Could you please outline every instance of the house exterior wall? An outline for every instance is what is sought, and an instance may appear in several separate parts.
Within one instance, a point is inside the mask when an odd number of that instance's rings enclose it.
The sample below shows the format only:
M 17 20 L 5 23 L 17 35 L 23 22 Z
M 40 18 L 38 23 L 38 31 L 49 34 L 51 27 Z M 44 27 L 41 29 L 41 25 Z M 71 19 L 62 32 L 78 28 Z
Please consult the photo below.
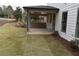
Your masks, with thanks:
M 59 8 L 60 9 L 58 14 L 57 12 L 56 19 L 55 23 L 56 21 L 55 26 L 55 30 L 58 31 L 59 35 L 65 39 L 69 41 L 73 40 L 74 35 L 75 37 L 75 32 L 77 20 L 77 11 L 79 7 L 79 4 L 77 3 L 65 3 L 67 4 L 63 3 L 48 3 L 49 6 L 53 6 Z M 65 33 L 61 31 L 61 27 L 62 15 L 63 10 L 64 11 L 68 11 L 67 22 L 67 24 L 66 33 Z

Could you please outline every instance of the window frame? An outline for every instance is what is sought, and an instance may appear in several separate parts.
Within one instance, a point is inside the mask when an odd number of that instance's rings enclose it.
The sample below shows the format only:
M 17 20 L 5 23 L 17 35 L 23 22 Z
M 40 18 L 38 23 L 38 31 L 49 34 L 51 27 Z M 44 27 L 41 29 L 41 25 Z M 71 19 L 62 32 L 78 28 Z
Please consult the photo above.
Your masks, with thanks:
M 79 17 L 79 7 L 77 10 L 77 17 L 76 24 L 75 33 L 75 37 L 78 37 L 78 31 L 77 33 L 78 29 Z
M 61 30 L 62 32 L 66 33 L 66 29 L 67 29 L 67 18 L 68 18 L 68 11 L 64 11 L 62 12 L 62 22 L 61 22 Z M 65 15 L 65 13 L 67 14 Z M 67 16 L 65 17 L 65 16 Z M 64 25 L 65 24 L 65 25 Z

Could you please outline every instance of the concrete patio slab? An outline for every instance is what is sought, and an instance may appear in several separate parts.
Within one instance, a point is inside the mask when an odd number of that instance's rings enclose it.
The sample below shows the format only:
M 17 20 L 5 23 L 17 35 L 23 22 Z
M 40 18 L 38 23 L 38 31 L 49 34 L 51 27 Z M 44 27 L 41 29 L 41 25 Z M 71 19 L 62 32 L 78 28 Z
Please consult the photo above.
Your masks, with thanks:
M 49 31 L 46 29 L 35 28 L 31 28 L 30 28 L 28 33 L 27 31 L 27 34 L 34 35 L 50 35 L 55 33 L 50 31 Z

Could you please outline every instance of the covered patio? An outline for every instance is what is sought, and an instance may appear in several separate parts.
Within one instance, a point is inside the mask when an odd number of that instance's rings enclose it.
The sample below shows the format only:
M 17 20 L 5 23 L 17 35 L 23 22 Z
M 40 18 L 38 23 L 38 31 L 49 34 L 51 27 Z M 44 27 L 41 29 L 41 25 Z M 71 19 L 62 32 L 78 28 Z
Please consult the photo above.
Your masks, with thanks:
M 55 31 L 55 22 L 56 14 L 58 13 L 59 9 L 54 7 L 48 6 L 25 6 L 27 7 L 23 7 L 26 13 L 27 17 L 27 32 L 30 34 L 53 34 Z

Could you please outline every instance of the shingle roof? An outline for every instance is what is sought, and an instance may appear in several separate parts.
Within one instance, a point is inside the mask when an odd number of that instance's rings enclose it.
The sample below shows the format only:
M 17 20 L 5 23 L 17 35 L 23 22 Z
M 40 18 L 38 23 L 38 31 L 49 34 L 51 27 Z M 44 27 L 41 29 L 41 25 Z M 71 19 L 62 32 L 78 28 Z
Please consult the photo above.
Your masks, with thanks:
M 45 6 L 41 5 L 43 6 L 26 6 L 22 8 L 27 9 L 40 9 L 51 10 L 60 10 L 58 8 L 50 6 Z

